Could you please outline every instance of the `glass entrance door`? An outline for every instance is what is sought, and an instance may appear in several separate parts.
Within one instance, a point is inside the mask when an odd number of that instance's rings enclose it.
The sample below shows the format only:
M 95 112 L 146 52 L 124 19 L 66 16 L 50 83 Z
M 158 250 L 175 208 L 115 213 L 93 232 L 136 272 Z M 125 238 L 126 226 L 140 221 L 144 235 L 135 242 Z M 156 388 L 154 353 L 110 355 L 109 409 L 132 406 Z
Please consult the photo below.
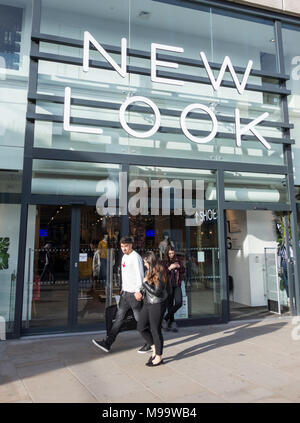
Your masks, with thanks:
M 91 206 L 82 206 L 80 210 L 79 256 L 77 285 L 76 289 L 77 293 L 76 319 L 78 326 L 93 326 L 105 321 L 105 308 L 114 302 L 115 295 L 118 295 L 120 291 L 120 248 L 119 244 L 120 238 L 120 218 L 114 216 L 102 217 L 97 214 L 95 207 Z
M 24 285 L 23 308 L 22 325 L 23 329 L 38 330 L 48 330 L 52 328 L 65 328 L 68 326 L 70 279 L 71 227 L 72 206 L 44 205 L 30 205 L 28 212 L 28 221 L 25 276 Z
M 22 329 L 24 333 L 75 330 L 82 327 L 97 327 L 105 321 L 105 307 L 114 303 L 114 296 L 119 294 L 120 288 L 120 221 L 118 217 L 99 217 L 94 206 L 29 205 L 26 257 L 26 265 L 24 285 Z
M 130 166 L 129 180 L 132 187 L 142 184 L 144 190 L 142 199 L 137 201 L 136 190 L 130 189 L 129 202 L 130 206 L 136 203 L 141 212 L 129 216 L 129 231 L 135 241 L 134 248 L 141 254 L 151 250 L 165 263 L 168 259 L 167 255 L 168 247 L 173 247 L 177 256 L 183 263 L 185 270 L 181 283 L 182 297 L 182 307 L 176 312 L 175 319 L 219 317 L 221 313 L 218 226 L 218 209 L 216 199 L 208 199 L 210 193 L 215 189 L 216 177 L 214 173 L 206 170 L 188 169 L 181 169 L 144 166 Z M 190 218 L 189 208 L 196 208 L 198 195 L 201 190 L 197 187 L 201 186 L 203 190 L 203 202 L 195 214 L 195 220 Z M 186 202 L 190 199 L 190 206 L 186 208 Z M 156 191 L 154 187 L 161 187 Z

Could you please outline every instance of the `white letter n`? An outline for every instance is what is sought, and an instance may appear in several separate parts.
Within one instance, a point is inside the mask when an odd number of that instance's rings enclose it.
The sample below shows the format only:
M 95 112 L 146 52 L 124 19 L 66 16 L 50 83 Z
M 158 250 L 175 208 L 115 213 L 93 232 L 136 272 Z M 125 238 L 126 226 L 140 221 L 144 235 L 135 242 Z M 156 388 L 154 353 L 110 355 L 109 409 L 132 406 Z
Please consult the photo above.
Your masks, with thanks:
M 118 65 L 114 60 L 106 51 L 88 31 L 84 31 L 84 39 L 83 62 L 83 71 L 88 73 L 89 67 L 89 58 L 90 42 L 95 47 L 112 66 L 124 79 L 126 77 L 127 69 L 126 65 L 127 57 L 127 38 L 121 38 L 121 66 Z

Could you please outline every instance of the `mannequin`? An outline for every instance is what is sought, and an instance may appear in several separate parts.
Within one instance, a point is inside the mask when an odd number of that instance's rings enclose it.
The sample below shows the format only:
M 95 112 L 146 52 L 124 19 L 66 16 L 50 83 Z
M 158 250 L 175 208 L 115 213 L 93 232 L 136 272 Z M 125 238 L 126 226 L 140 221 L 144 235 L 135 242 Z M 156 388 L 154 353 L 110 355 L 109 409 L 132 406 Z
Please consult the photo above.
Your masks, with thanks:
M 97 283 L 100 279 L 101 269 L 101 265 L 100 252 L 96 244 L 91 244 L 91 246 L 93 253 L 92 270 L 93 278 L 93 282 L 92 289 L 94 289 L 95 288 Z
M 52 283 L 53 284 L 55 284 L 55 278 L 54 265 L 51 254 L 51 250 L 52 246 L 51 243 L 47 243 L 44 247 L 45 251 L 45 262 L 43 270 L 40 279 L 41 282 L 48 281 Z
M 279 264 L 283 279 L 286 292 L 288 298 L 288 302 L 289 302 L 289 298 L 288 279 L 288 272 L 287 268 L 288 264 L 288 256 L 286 248 L 284 243 L 282 243 L 279 248 L 278 254 L 279 258 Z M 291 244 L 289 244 L 290 261 L 293 265 L 293 250 Z
M 115 231 L 112 237 L 111 242 L 112 240 L 113 256 L 113 286 L 118 287 L 119 287 L 120 283 L 120 279 L 118 276 L 120 272 L 121 257 L 120 242 L 120 235 L 119 231 Z
M 101 273 L 104 285 L 104 289 L 106 287 L 106 283 L 107 263 L 107 258 L 108 250 L 107 252 L 108 246 L 108 235 L 109 234 L 105 233 L 102 240 L 100 241 L 98 245 L 98 249 L 100 254 L 101 268 Z
M 119 241 L 120 237 L 119 235 L 119 231 L 115 231 L 113 235 L 112 244 L 113 242 L 113 248 L 119 248 Z
M 171 246 L 172 247 L 174 247 L 174 244 L 172 240 L 170 239 L 168 231 L 163 233 L 164 238 L 160 243 L 159 245 L 160 259 L 163 260 L 165 253 L 167 248 Z

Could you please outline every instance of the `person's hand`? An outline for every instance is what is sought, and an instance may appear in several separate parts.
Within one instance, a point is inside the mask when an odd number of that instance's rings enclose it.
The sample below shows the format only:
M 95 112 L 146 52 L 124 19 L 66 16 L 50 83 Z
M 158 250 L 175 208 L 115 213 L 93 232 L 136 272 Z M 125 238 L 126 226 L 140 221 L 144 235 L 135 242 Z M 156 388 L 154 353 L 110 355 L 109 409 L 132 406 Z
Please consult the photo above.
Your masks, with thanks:
M 176 269 L 174 268 L 178 268 L 177 267 L 175 263 L 173 264 L 171 264 L 168 269 L 171 270 Z
M 142 300 L 142 296 L 141 292 L 135 292 L 134 295 L 137 301 L 141 301 Z

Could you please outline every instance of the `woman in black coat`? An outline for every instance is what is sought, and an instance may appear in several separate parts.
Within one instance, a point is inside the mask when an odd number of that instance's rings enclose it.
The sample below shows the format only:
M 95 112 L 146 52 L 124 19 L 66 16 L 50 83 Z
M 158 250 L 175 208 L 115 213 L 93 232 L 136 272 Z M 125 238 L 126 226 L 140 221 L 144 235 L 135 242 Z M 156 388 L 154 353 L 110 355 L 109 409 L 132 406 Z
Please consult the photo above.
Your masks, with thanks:
M 167 293 L 166 288 L 166 279 L 163 266 L 159 264 L 155 255 L 151 250 L 150 252 L 146 253 L 143 259 L 147 272 L 144 279 L 142 288 L 143 292 L 143 306 L 139 318 L 137 326 L 138 330 L 144 338 L 147 344 L 151 346 L 152 354 L 146 365 L 152 367 L 163 364 L 162 353 L 163 355 L 163 339 L 161 327 L 162 321 L 166 306 Z
M 168 311 L 163 321 L 163 328 L 177 332 L 177 327 L 176 323 L 174 319 L 174 315 L 178 309 L 180 309 L 182 305 L 182 295 L 181 284 L 184 277 L 185 272 L 185 268 L 181 259 L 177 256 L 174 247 L 168 247 L 166 253 L 166 257 L 164 261 L 164 265 L 167 277 L 167 284 L 168 296 L 167 307 Z

